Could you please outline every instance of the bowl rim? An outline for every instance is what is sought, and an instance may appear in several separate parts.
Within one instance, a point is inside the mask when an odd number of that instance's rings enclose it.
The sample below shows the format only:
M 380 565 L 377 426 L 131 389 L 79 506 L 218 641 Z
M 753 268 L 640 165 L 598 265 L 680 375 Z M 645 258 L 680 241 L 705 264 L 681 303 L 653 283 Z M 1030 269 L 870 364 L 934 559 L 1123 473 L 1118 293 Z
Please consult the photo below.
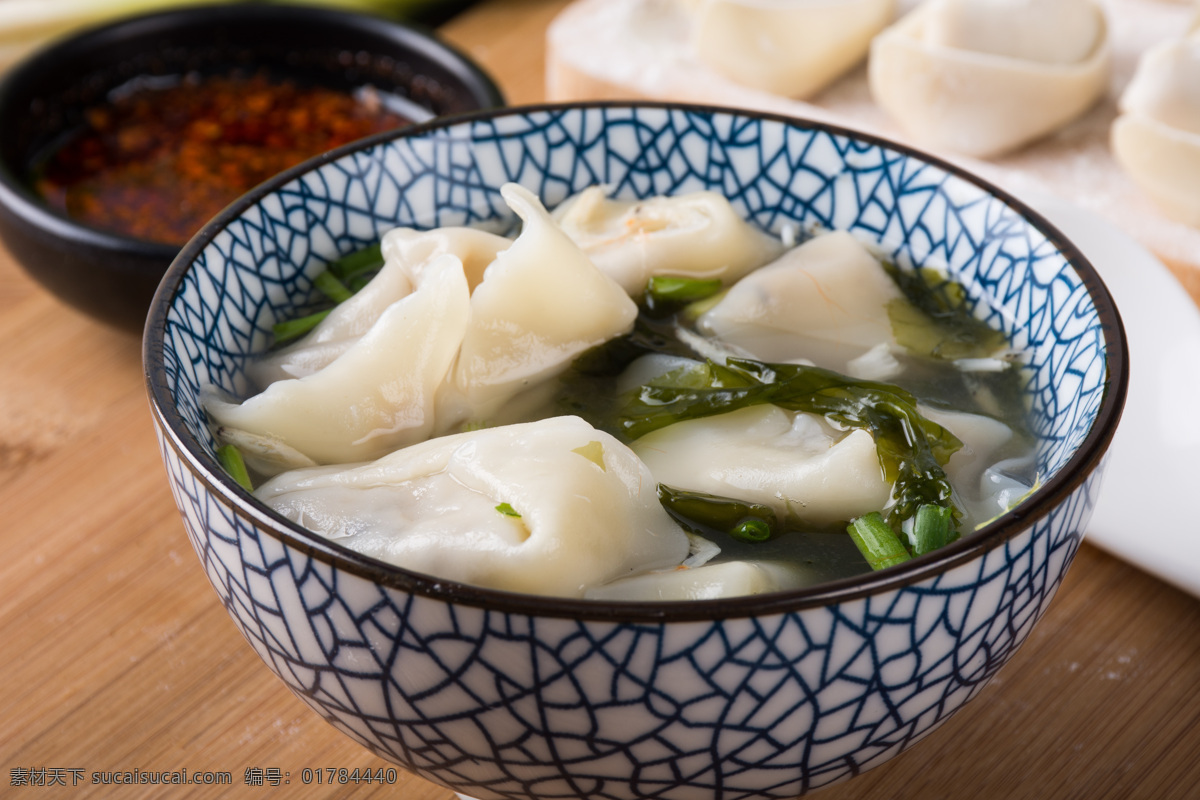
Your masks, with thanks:
M 190 25 L 273 19 L 329 25 L 356 34 L 365 32 L 390 39 L 462 78 L 488 109 L 506 106 L 506 99 L 494 78 L 469 54 L 438 36 L 433 30 L 416 23 L 365 12 L 301 3 L 235 3 L 226 5 L 197 4 L 124 16 L 81 29 L 31 52 L 0 76 L 0 115 L 22 85 L 57 67 L 66 58 L 110 47 L 124 36 L 144 36 L 185 29 Z M 130 236 L 81 222 L 44 202 L 23 180 L 20 167 L 0 157 L 0 207 L 24 224 L 70 244 L 112 254 L 137 256 L 169 262 L 182 250 L 180 246 Z
M 1098 273 L 1074 243 L 1039 213 L 992 183 L 934 155 L 880 136 L 806 118 L 711 105 L 651 100 L 600 100 L 543 103 L 449 115 L 424 123 L 372 136 L 316 157 L 270 179 L 227 207 L 188 242 L 167 270 L 149 311 L 143 339 L 143 366 L 151 410 L 167 442 L 189 466 L 195 478 L 218 497 L 251 519 L 261 530 L 310 557 L 390 589 L 461 605 L 524 615 L 626 623 L 658 623 L 758 617 L 828 606 L 876 595 L 919 583 L 998 548 L 1052 511 L 1093 474 L 1105 456 L 1121 416 L 1128 389 L 1128 344 L 1118 309 Z M 1093 426 L 1068 462 L 1025 501 L 981 528 L 944 547 L 891 568 L 827 582 L 807 588 L 716 600 L 633 602 L 602 601 L 523 594 L 485 588 L 416 572 L 365 556 L 313 533 L 268 508 L 235 482 L 187 431 L 167 386 L 167 373 L 162 357 L 167 312 L 191 263 L 224 227 L 268 194 L 306 173 L 349 154 L 392 140 L 422 136 L 439 129 L 506 116 L 581 112 L 593 109 L 646 109 L 763 120 L 829 133 L 891 150 L 934 166 L 979 188 L 1007 204 L 1047 236 L 1077 272 L 1098 312 L 1107 353 L 1103 398 Z

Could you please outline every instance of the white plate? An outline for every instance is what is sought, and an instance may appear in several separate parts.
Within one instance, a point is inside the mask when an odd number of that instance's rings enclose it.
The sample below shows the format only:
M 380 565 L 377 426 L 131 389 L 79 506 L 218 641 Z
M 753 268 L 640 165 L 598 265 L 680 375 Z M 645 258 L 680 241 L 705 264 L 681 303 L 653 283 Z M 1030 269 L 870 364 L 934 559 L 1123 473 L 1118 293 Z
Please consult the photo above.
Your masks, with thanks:
M 1159 260 L 1130 237 L 1089 212 L 1054 197 L 1030 194 L 1022 198 L 1059 228 L 1095 266 L 1113 296 L 1123 320 L 1129 344 L 1130 384 L 1124 415 L 1113 442 L 1101 488 L 1101 495 L 1085 540 L 1194 595 L 1200 596 L 1200 423 L 1200 310 L 1174 276 Z

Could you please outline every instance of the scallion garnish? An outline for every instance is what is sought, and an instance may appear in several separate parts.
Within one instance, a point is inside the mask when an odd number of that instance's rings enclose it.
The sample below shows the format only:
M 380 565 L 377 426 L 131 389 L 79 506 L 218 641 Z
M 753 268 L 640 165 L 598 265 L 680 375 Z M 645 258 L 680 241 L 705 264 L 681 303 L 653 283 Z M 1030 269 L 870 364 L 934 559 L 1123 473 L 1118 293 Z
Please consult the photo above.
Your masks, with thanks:
M 369 283 L 384 262 L 380 245 L 376 244 L 351 253 L 329 263 L 328 268 L 313 279 L 315 287 L 336 305 L 345 302 Z M 329 313 L 331 309 L 325 309 L 302 317 L 284 320 L 275 324 L 273 330 L 276 345 L 304 336 L 320 323 Z
M 898 537 L 879 512 L 870 512 L 851 521 L 847 530 L 855 544 L 873 570 L 881 570 L 908 561 L 911 557 Z
M 328 315 L 331 308 L 302 317 L 281 321 L 273 325 L 273 332 L 276 345 L 302 336 L 308 333 Z
M 340 280 L 349 283 L 353 279 L 364 276 L 382 267 L 384 263 L 380 244 L 376 243 L 361 250 L 350 253 L 330 263 L 327 270 Z
M 216 455 L 220 464 L 233 479 L 241 486 L 248 491 L 253 491 L 253 485 L 243 458 L 239 450 L 233 444 L 225 444 L 217 449 Z
M 918 509 L 913 521 L 912 546 L 914 555 L 922 555 L 942 547 L 951 540 L 954 522 L 952 511 L 948 507 L 932 504 L 923 504 Z
M 723 283 L 718 279 L 701 279 L 663 276 L 655 276 L 650 278 L 645 293 L 658 302 L 689 303 L 706 298 L 720 291 Z
M 729 531 L 729 535 L 740 541 L 754 543 L 766 541 L 772 536 L 772 527 L 766 520 L 759 518 L 750 518 L 742 521 Z
M 342 303 L 354 295 L 348 287 L 331 272 L 327 270 L 317 275 L 314 279 L 314 284 L 319 291 L 335 303 Z

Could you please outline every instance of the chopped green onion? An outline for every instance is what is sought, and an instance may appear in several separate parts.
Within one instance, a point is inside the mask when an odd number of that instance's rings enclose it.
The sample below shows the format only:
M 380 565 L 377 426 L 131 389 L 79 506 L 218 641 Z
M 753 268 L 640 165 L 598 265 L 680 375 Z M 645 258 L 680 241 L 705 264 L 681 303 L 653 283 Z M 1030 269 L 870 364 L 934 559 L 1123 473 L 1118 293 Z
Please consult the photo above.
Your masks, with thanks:
M 505 502 L 495 506 L 495 510 L 502 514 L 502 515 L 521 518 L 521 514 L 516 511 L 509 503 Z
M 343 282 L 348 282 L 355 278 L 362 277 L 369 273 L 382 267 L 384 263 L 380 244 L 376 243 L 361 250 L 350 253 L 330 263 L 327 270 Z
M 892 528 L 886 523 L 879 512 L 872 512 L 852 520 L 847 529 L 848 533 L 873 570 L 881 570 L 908 561 L 911 557 Z
M 368 284 L 376 272 L 384 263 L 380 245 L 376 244 L 355 252 L 329 263 L 328 269 L 314 277 L 314 286 L 336 305 L 349 299 Z M 297 338 L 308 333 L 328 315 L 330 308 L 309 315 L 276 323 L 273 328 L 276 345 Z
M 727 290 L 724 289 L 707 297 L 689 303 L 680 311 L 680 319 L 692 322 L 694 322 L 721 302 L 727 294 Z
M 648 282 L 646 294 L 658 301 L 681 303 L 689 303 L 706 298 L 720 291 L 723 283 L 718 279 L 701 279 L 661 276 L 653 276 Z
M 732 537 L 741 541 L 753 543 L 767 541 L 771 536 L 772 530 L 771 526 L 766 520 L 759 518 L 751 518 L 743 521 L 734 527 L 729 533 Z
M 646 311 L 655 316 L 669 315 L 682 308 L 720 293 L 723 288 L 722 282 L 717 279 L 701 279 L 661 276 L 655 276 L 650 278 L 643 293 L 642 303 Z
M 219 462 L 229 475 L 241 486 L 248 491 L 253 491 L 254 488 L 240 451 L 233 444 L 225 444 L 217 449 L 216 454 Z
M 922 555 L 942 547 L 950 541 L 953 528 L 953 514 L 950 508 L 933 504 L 923 504 L 918 508 L 914 520 L 912 537 L 913 555 Z
M 317 275 L 314 279 L 315 287 L 335 303 L 342 303 L 354 295 L 332 272 L 326 271 Z
M 368 285 L 374 277 L 374 274 L 357 275 L 345 280 L 345 284 L 352 293 L 356 294 Z
M 282 321 L 274 324 L 273 331 L 276 345 L 305 335 L 320 323 L 329 313 L 331 308 L 302 317 Z

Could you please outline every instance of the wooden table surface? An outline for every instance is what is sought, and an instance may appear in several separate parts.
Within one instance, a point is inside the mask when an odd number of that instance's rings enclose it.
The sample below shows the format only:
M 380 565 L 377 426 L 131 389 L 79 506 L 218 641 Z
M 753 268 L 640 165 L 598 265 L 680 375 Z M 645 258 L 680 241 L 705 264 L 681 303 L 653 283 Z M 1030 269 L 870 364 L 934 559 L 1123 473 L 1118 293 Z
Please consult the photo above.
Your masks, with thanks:
M 302 785 L 303 769 L 387 767 L 383 762 L 329 726 L 282 685 L 259 660 L 221 609 L 184 534 L 154 441 L 136 338 L 101 326 L 61 304 L 29 280 L 0 245 L 0 580 L 0 797 L 169 797 L 265 796 L 275 775 L 286 781 L 293 797 L 398 797 L 407 800 L 452 800 L 453 793 L 401 771 L 397 785 Z M 1200 601 L 1085 544 L 1055 601 L 1024 647 L 977 699 L 913 750 L 858 778 L 817 794 L 825 800 L 882 799 L 1144 798 L 1173 800 L 1200 796 Z M 513 104 L 542 98 L 543 31 L 565 0 L 489 0 L 445 24 L 442 33 L 493 72 Z M 172 771 L 230 773 L 231 787 L 115 787 L 93 785 L 93 773 L 133 770 Z M 25 781 L 72 787 L 25 786 Z

